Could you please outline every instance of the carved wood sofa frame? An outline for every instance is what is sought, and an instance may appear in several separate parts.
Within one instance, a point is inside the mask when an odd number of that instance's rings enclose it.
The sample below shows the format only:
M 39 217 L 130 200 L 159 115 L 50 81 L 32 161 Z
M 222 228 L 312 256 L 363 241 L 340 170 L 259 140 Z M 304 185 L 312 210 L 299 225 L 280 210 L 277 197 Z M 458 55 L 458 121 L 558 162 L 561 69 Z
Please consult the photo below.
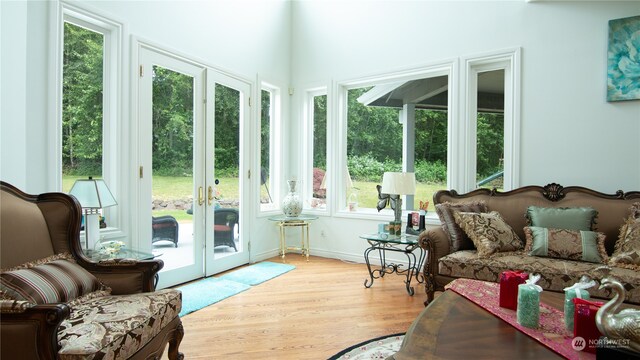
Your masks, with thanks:
M 538 206 L 542 205 L 552 207 L 575 206 L 576 199 L 584 200 L 584 204 L 589 204 L 589 201 L 597 202 L 604 200 L 620 213 L 619 224 L 607 224 L 607 236 L 606 247 L 609 254 L 613 253 L 613 247 L 618 236 L 618 231 L 624 220 L 623 213 L 635 202 L 640 201 L 640 191 L 625 192 L 619 189 L 615 194 L 606 194 L 588 188 L 577 186 L 564 187 L 556 183 L 551 183 L 545 186 L 527 186 L 504 192 L 494 189 L 477 189 L 468 193 L 460 194 L 454 190 L 441 190 L 435 193 L 433 197 L 434 205 L 446 202 L 486 201 L 490 211 L 493 210 L 490 203 L 502 200 L 501 207 L 508 207 L 506 200 L 511 198 L 515 199 L 528 196 L 538 202 Z M 456 278 L 438 275 L 438 260 L 448 254 L 449 250 L 436 249 L 436 241 L 446 240 L 446 235 L 440 226 L 429 228 L 421 233 L 419 239 L 421 247 L 427 251 L 427 260 L 424 265 L 425 289 L 427 296 L 426 305 L 433 300 L 435 291 L 445 290 L 443 284 L 451 281 Z M 506 221 L 511 224 L 515 231 L 524 239 L 522 228 L 513 227 L 512 221 L 524 223 L 526 207 L 518 210 L 514 207 L 512 214 L 501 212 Z M 613 217 L 600 211 L 597 221 L 603 223 L 602 219 Z M 436 281 L 437 276 L 441 281 Z

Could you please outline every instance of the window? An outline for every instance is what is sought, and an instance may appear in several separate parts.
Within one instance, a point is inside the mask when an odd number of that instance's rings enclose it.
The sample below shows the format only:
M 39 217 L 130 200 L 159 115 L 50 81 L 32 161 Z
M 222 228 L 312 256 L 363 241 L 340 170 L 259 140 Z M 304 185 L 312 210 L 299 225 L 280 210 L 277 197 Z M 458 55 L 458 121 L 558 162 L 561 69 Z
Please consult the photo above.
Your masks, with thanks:
M 466 173 L 457 187 L 463 191 L 469 191 L 479 187 L 496 188 L 510 190 L 519 187 L 519 151 L 520 95 L 519 89 L 520 75 L 520 48 L 502 52 L 490 53 L 480 56 L 463 59 L 467 88 L 463 93 L 466 111 L 464 115 L 468 129 L 469 138 L 466 142 L 465 159 L 472 159 L 460 173 Z
M 59 31 L 61 42 L 58 48 L 60 52 L 60 113 L 57 126 L 60 132 L 58 149 L 54 152 L 58 157 L 58 172 L 61 176 L 60 189 L 65 192 L 69 191 L 76 179 L 90 176 L 104 179 L 118 201 L 120 184 L 117 175 L 119 167 L 118 163 L 119 152 L 118 139 L 115 133 L 118 126 L 120 107 L 118 96 L 120 84 L 119 74 L 121 25 L 71 5 L 60 3 L 60 24 Z M 119 225 L 119 210 L 115 207 L 104 210 L 105 221 L 110 229 Z
M 303 167 L 305 175 L 303 181 L 305 200 L 304 207 L 313 210 L 317 210 L 322 212 L 327 211 L 327 195 L 329 190 L 328 151 L 328 144 L 327 93 L 325 88 L 307 90 L 305 104 L 305 134 L 307 142 L 310 146 L 306 149 L 307 151 Z
M 476 186 L 490 189 L 494 188 L 503 189 L 504 171 L 503 161 L 504 157 L 504 70 L 497 70 L 478 73 L 477 110 L 476 137 L 476 163 L 477 167 L 476 178 Z
M 404 197 L 405 210 L 414 210 L 432 199 L 434 193 L 440 189 L 451 188 L 461 192 L 471 191 L 479 186 L 496 187 L 508 190 L 518 187 L 519 110 L 520 48 L 463 59 L 464 79 L 461 92 L 457 88 L 457 60 L 417 69 L 402 71 L 337 84 L 338 121 L 338 141 L 334 142 L 338 149 L 336 169 L 343 169 L 333 180 L 338 182 L 336 198 L 338 213 L 347 214 L 354 210 L 349 204 L 355 192 L 358 200 L 357 216 L 378 213 L 375 209 L 378 197 L 375 185 L 380 184 L 384 172 L 393 171 L 415 172 L 416 176 L 416 195 Z M 458 116 L 457 96 L 459 92 L 464 103 L 462 116 Z M 427 208 L 433 211 L 433 203 Z
M 414 210 L 429 203 L 435 191 L 447 187 L 447 172 L 449 161 L 449 125 L 453 108 L 449 91 L 454 64 L 422 69 L 405 73 L 385 74 L 378 79 L 342 84 L 340 98 L 344 132 L 346 143 L 343 153 L 346 166 L 344 191 L 339 198 L 342 205 L 340 211 L 377 214 L 378 194 L 376 185 L 381 184 L 383 172 L 414 172 L 416 176 L 416 194 L 405 197 L 403 204 L 406 210 Z M 351 205 L 355 198 L 359 204 L 356 209 Z M 391 208 L 382 211 L 390 213 Z
M 279 156 L 278 126 L 279 110 L 280 92 L 278 88 L 269 84 L 263 83 L 261 92 L 260 125 L 260 189 L 259 194 L 260 210 L 263 211 L 275 210 L 279 208 L 279 188 L 275 185 L 277 184 Z

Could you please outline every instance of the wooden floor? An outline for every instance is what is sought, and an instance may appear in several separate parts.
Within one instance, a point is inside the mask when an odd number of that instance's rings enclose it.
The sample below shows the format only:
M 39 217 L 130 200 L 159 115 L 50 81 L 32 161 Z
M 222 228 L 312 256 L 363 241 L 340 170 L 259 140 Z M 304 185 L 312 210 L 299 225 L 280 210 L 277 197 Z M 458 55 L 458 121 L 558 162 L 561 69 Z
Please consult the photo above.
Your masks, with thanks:
M 296 269 L 182 318 L 185 334 L 179 350 L 189 359 L 326 359 L 345 348 L 368 339 L 394 333 L 405 332 L 411 323 L 424 308 L 423 303 L 426 297 L 423 285 L 415 285 L 416 294 L 410 297 L 405 289 L 404 277 L 392 274 L 376 280 L 371 288 L 365 288 L 363 284 L 368 275 L 366 265 L 349 263 L 333 259 L 313 257 L 307 262 L 297 254 L 287 254 L 287 262 L 296 266 Z M 279 257 L 268 261 L 280 262 Z

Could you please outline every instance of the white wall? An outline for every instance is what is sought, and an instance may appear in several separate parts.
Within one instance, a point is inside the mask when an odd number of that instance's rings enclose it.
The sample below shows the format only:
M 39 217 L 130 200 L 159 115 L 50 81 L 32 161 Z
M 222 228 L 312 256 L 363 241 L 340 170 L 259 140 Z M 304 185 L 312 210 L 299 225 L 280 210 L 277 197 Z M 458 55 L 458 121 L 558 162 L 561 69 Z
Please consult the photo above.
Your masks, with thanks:
M 558 182 L 564 185 L 581 185 L 605 192 L 640 189 L 640 162 L 636 145 L 640 136 L 640 101 L 609 103 L 605 102 L 607 31 L 607 20 L 640 14 L 640 3 L 636 2 L 414 1 L 231 1 L 82 1 L 77 4 L 95 10 L 125 25 L 124 47 L 129 48 L 131 34 L 252 80 L 259 77 L 283 88 L 283 115 L 287 123 L 285 137 L 289 150 L 285 166 L 288 175 L 297 175 L 298 123 L 299 108 L 286 95 L 289 83 L 299 91 L 307 85 L 339 81 L 507 48 L 522 47 L 522 97 L 520 153 L 521 185 Z M 32 193 L 54 190 L 45 179 L 55 170 L 48 166 L 49 137 L 47 133 L 52 97 L 48 94 L 51 62 L 48 46 L 50 8 L 57 2 L 36 1 L 22 2 L 0 1 L 2 50 L 1 62 L 0 177 Z M 312 224 L 312 253 L 359 260 L 365 244 L 357 235 L 374 230 L 377 220 L 324 217 Z M 277 234 L 272 224 L 261 218 L 254 227 L 254 233 L 265 233 L 266 239 Z M 255 254 L 266 254 L 277 246 L 274 239 L 251 249 Z
M 640 152 L 637 145 L 640 134 L 640 101 L 606 103 L 606 72 L 608 20 L 640 14 L 640 2 L 625 2 L 425 1 L 384 1 L 297 1 L 293 3 L 292 76 L 296 88 L 301 90 L 309 84 L 338 82 L 497 50 L 518 47 L 522 49 L 520 169 L 520 185 L 544 185 L 554 181 L 566 186 L 580 184 L 609 194 L 621 189 L 628 191 L 640 189 Z M 318 251 L 332 253 L 361 254 L 366 243 L 357 236 L 364 232 L 375 232 L 377 221 L 333 217 L 324 219 L 312 227 Z M 294 103 L 292 114 L 299 112 Z
M 125 82 L 123 86 L 122 137 L 128 149 L 136 148 L 129 134 L 135 125 L 130 115 L 130 70 L 132 66 L 130 57 L 133 36 L 250 81 L 256 87 L 257 77 L 283 89 L 284 95 L 290 81 L 290 4 L 285 0 L 232 0 L 210 1 L 185 1 L 69 1 L 69 3 L 117 22 L 123 24 L 123 67 Z M 7 181 L 30 193 L 60 190 L 52 180 L 57 176 L 55 165 L 49 165 L 50 153 L 55 150 L 54 136 L 50 135 L 48 126 L 55 123 L 55 96 L 49 92 L 55 85 L 55 63 L 51 31 L 56 18 L 57 1 L 0 1 L 1 29 L 1 83 L 0 156 L 0 179 Z M 119 206 L 128 209 L 132 209 L 131 185 L 136 174 L 131 171 L 123 171 L 123 187 L 120 191 Z M 257 253 L 272 252 L 277 245 L 275 226 L 270 223 L 271 241 L 255 242 L 252 249 Z M 122 163 L 138 164 L 129 151 L 123 151 Z M 283 96 L 283 116 L 288 119 L 289 97 Z M 136 166 L 123 166 L 125 170 Z

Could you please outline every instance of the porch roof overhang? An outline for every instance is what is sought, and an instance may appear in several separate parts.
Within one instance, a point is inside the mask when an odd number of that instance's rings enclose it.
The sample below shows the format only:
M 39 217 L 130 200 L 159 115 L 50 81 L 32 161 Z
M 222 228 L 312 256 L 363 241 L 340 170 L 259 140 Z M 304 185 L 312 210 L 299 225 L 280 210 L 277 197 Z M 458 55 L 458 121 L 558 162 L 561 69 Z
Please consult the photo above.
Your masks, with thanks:
M 367 106 L 401 108 L 406 104 L 414 104 L 416 109 L 447 110 L 448 106 L 448 76 L 438 76 L 428 78 L 382 84 L 375 86 L 359 97 L 357 101 Z M 485 112 L 500 113 L 504 111 L 504 71 L 491 71 L 478 74 L 478 111 Z

